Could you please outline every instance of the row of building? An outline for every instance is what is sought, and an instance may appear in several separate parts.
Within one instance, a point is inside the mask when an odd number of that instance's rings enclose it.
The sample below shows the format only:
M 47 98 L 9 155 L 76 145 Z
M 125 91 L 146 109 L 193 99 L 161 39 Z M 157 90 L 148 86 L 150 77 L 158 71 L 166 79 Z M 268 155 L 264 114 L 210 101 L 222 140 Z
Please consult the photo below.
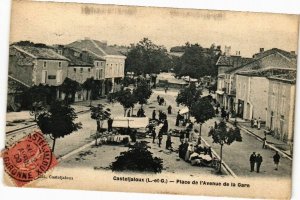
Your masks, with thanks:
M 11 45 L 9 53 L 9 76 L 29 86 L 43 84 L 51 86 L 58 86 L 62 84 L 66 77 L 83 84 L 87 79 L 92 77 L 102 83 L 102 93 L 105 94 L 115 89 L 119 86 L 119 83 L 124 76 L 126 56 L 119 51 L 119 49 L 113 46 L 108 46 L 106 42 L 102 42 L 86 38 L 86 39 L 76 41 L 67 45 L 57 45 L 50 47 L 43 45 Z M 77 100 L 83 100 L 89 97 L 82 95 L 77 95 Z M 58 90 L 58 96 L 62 96 L 61 95 Z
M 226 47 L 224 55 L 221 56 L 216 64 L 218 68 L 217 100 L 223 107 L 233 113 L 238 117 L 246 120 L 257 119 L 261 119 L 265 124 L 267 130 L 271 130 L 277 138 L 289 143 L 293 141 L 294 116 L 295 108 L 295 97 L 297 58 L 295 52 L 289 52 L 275 48 L 268 50 L 260 49 L 259 53 L 254 54 L 252 58 L 247 58 L 241 57 L 239 52 L 234 55 L 230 55 L 230 47 Z

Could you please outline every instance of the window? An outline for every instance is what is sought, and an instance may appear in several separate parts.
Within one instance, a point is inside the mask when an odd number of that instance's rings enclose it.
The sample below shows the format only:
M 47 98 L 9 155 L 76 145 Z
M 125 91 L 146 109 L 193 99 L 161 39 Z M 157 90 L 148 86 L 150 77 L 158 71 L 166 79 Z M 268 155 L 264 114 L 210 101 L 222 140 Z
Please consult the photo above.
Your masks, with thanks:
M 88 72 L 92 71 L 90 70 L 92 69 L 88 68 Z
M 43 66 L 45 69 L 47 67 L 47 63 L 48 62 L 44 61 Z
M 76 73 L 76 68 L 72 69 L 74 70 L 74 73 Z
M 47 70 L 42 70 L 42 76 L 41 83 L 46 83 L 47 81 Z
M 99 62 L 96 62 L 96 66 L 99 66 Z
M 48 79 L 50 80 L 51 79 L 56 79 L 56 76 L 54 75 L 48 75 Z
M 57 79 L 57 83 L 61 83 L 62 81 L 62 70 L 57 70 L 57 77 L 56 75 Z
M 83 71 L 83 68 L 80 68 L 80 73 L 84 72 Z
M 62 66 L 62 63 L 60 61 L 58 64 L 59 68 L 63 67 Z

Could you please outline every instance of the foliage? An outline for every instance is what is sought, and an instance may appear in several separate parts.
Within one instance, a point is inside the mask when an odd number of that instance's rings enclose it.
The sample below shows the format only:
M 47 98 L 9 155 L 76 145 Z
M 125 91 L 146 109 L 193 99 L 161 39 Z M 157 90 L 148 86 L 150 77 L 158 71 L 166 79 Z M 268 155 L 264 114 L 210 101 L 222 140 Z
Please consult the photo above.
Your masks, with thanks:
M 168 62 L 169 57 L 168 59 L 167 51 L 165 47 L 154 44 L 152 41 L 147 38 L 144 38 L 136 44 L 132 44 L 131 49 L 128 53 L 127 58 L 125 62 L 125 71 L 128 72 L 133 72 L 137 75 L 141 75 L 155 73 L 159 73 L 162 68 L 164 67 L 166 62 Z
M 24 46 L 38 47 L 43 48 L 51 48 L 49 47 L 45 44 L 41 43 L 34 43 L 30 41 L 26 41 L 28 40 L 24 41 L 20 41 L 15 43 L 13 43 L 13 45 Z
M 184 54 L 176 64 L 175 68 L 174 69 L 175 74 L 180 77 L 183 76 L 189 76 L 192 78 L 199 78 L 208 75 L 212 76 L 216 76 L 217 74 L 217 68 L 215 64 L 221 53 L 220 48 L 213 45 L 212 44 L 210 48 L 204 48 L 202 47 L 198 44 L 194 44 L 186 43 L 184 50 Z
M 130 84 L 134 84 L 135 82 L 134 78 L 126 77 L 125 76 L 122 80 L 122 82 L 121 82 L 124 87 L 128 87 Z
M 125 152 L 121 152 L 121 154 L 120 155 L 116 157 L 116 161 L 113 162 L 110 167 L 111 167 L 112 171 L 121 171 L 128 170 L 132 171 L 149 172 L 160 173 L 163 167 L 163 162 L 161 158 L 155 157 L 153 159 L 152 153 L 148 150 L 149 146 L 147 146 L 146 142 L 142 141 L 141 142 L 137 142 L 133 145 L 129 147 L 129 150 Z
M 132 94 L 130 89 L 128 88 L 124 90 L 121 90 L 115 93 L 115 99 L 123 106 L 124 110 L 124 116 L 126 116 L 126 113 L 127 109 L 135 107 L 134 106 L 134 105 L 137 101 L 136 97 Z
M 34 116 L 35 117 L 35 121 L 36 121 L 39 115 L 45 111 L 46 107 L 46 105 L 41 101 L 39 102 L 35 102 L 33 103 L 31 108 L 30 111 L 30 115 Z
M 214 143 L 220 144 L 220 155 L 221 159 L 220 161 L 222 165 L 223 150 L 222 152 L 224 144 L 230 145 L 231 144 L 235 141 L 240 142 L 242 141 L 242 137 L 240 133 L 240 129 L 237 127 L 228 129 L 226 123 L 223 121 L 222 121 L 218 124 L 217 129 L 215 129 L 210 133 L 212 137 Z M 221 173 L 221 166 L 220 164 L 219 173 Z
M 200 96 L 202 93 L 202 91 L 197 89 L 195 85 L 196 84 L 191 83 L 189 86 L 184 88 L 180 90 L 176 99 L 176 101 L 179 105 L 180 104 L 187 106 L 190 109 L 193 103 L 199 100 Z
M 39 115 L 37 119 L 37 123 L 43 134 L 50 135 L 50 136 L 53 140 L 53 144 L 52 151 L 54 151 L 55 146 L 55 142 L 57 138 L 60 138 L 70 134 L 74 131 L 78 131 L 81 127 L 81 123 L 75 123 L 74 121 L 77 117 L 77 115 L 74 110 L 75 109 L 71 107 L 63 102 L 59 101 L 54 101 L 50 106 L 49 110 L 43 112 Z
M 197 123 L 203 123 L 208 120 L 214 117 L 215 116 L 215 112 L 213 107 L 210 102 L 208 98 L 200 98 L 200 99 L 192 104 L 191 109 L 191 115 L 195 117 Z
M 228 129 L 226 123 L 223 121 L 221 121 L 218 125 L 217 127 L 212 134 L 212 138 L 214 143 L 218 143 L 218 144 L 222 145 L 226 144 L 229 145 L 235 141 L 241 142 L 242 140 L 242 139 L 239 128 L 237 127 Z
M 147 103 L 147 101 L 150 97 L 152 93 L 152 91 L 149 86 L 147 82 L 144 80 L 140 80 L 137 85 L 137 86 L 133 91 L 133 95 L 136 99 L 138 103 L 142 106 L 142 105 Z
M 60 86 L 60 90 L 65 93 L 65 99 L 66 103 L 69 103 L 69 97 L 70 93 L 72 95 L 71 100 L 71 102 L 74 102 L 75 98 L 75 93 L 81 89 L 81 86 L 79 82 L 78 84 L 78 82 L 67 77 L 67 79 L 66 77 L 64 81 Z

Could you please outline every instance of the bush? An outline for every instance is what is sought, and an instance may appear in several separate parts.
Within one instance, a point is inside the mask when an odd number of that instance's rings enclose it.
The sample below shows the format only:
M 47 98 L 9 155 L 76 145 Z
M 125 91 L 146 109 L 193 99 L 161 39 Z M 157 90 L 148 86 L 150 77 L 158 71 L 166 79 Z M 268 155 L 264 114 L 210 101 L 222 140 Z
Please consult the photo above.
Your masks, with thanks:
M 143 141 L 141 142 L 137 142 L 133 145 L 129 147 L 129 150 L 125 152 L 121 152 L 120 154 L 121 155 L 116 157 L 116 161 L 111 164 L 110 168 L 114 171 L 122 171 L 127 170 L 132 171 L 149 172 L 160 173 L 163 167 L 163 162 L 161 158 L 153 157 L 151 152 L 148 150 L 149 146 L 148 147 L 146 143 L 147 142 Z

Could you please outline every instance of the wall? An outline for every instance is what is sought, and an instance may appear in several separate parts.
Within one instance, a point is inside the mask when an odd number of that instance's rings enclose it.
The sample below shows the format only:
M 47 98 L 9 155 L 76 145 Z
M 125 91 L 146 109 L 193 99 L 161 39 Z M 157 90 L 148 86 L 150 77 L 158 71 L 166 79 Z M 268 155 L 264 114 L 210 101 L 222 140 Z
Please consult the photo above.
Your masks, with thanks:
M 34 67 L 34 73 L 33 77 L 35 78 L 34 82 L 37 86 L 38 85 L 41 83 L 42 83 L 42 71 L 45 70 L 46 70 L 48 75 L 47 76 L 46 83 L 44 84 L 53 85 L 61 85 L 64 80 L 67 76 L 68 68 L 68 61 L 60 60 L 49 60 L 39 59 L 38 58 L 37 63 Z M 58 82 L 57 78 L 57 71 L 60 70 L 61 70 L 62 74 L 61 81 Z M 56 77 L 52 79 L 49 79 L 49 75 L 50 76 Z M 46 67 L 44 67 L 44 62 L 46 62 Z M 61 67 L 59 67 L 59 62 L 61 62 Z
M 69 78 L 78 82 L 82 84 L 83 83 L 87 80 L 85 79 L 91 78 L 93 75 L 95 78 L 92 67 L 85 67 L 75 66 L 71 66 L 69 67 L 68 68 L 68 73 L 67 73 Z
M 106 61 L 105 74 L 105 78 L 109 78 L 124 77 L 125 57 L 121 56 L 108 56 L 110 57 L 105 57 Z
M 33 64 L 32 66 L 24 65 L 18 65 L 17 62 L 17 58 L 14 56 L 10 56 L 9 59 L 9 63 L 8 74 L 17 79 L 25 83 L 30 86 L 33 85 L 33 72 L 32 74 L 33 68 Z
M 293 137 L 294 129 L 294 123 L 295 101 L 295 84 L 286 83 L 281 81 L 275 80 L 270 80 L 268 95 L 268 114 L 266 124 L 267 127 L 274 131 L 274 136 L 284 141 L 291 141 Z M 282 132 L 281 129 L 281 123 L 283 123 Z M 272 125 L 270 124 L 272 120 Z

